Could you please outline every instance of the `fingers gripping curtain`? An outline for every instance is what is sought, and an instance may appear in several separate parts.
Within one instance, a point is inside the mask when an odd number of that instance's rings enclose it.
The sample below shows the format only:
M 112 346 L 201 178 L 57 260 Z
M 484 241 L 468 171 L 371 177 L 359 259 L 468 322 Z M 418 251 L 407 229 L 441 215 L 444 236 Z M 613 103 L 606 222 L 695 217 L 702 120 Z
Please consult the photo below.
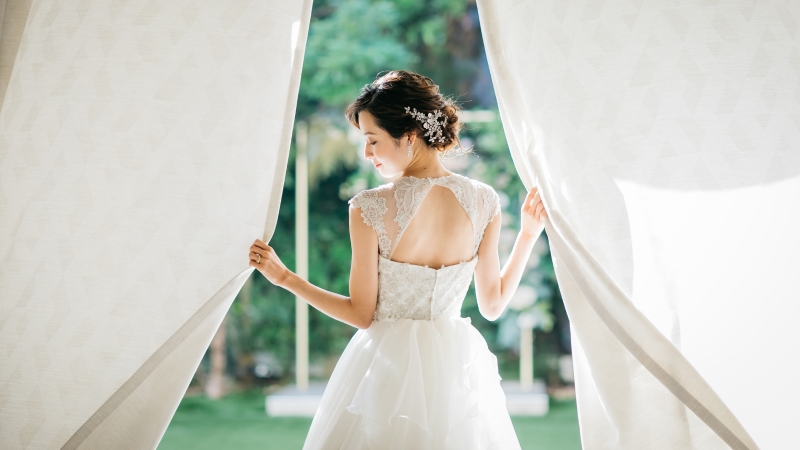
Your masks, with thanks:
M 274 229 L 283 184 L 311 3 L 243 0 L 213 1 L 100 1 L 8 0 L 1 5 L 0 74 L 2 97 L 0 124 L 0 448 L 155 448 L 225 313 L 252 270 L 247 264 L 247 250 L 255 237 L 268 241 Z
M 478 0 L 481 26 L 502 118 L 515 164 L 527 187 L 539 186 L 550 216 L 546 226 L 561 291 L 571 321 L 581 437 L 585 449 L 782 449 L 797 441 L 792 426 L 798 422 L 800 365 L 796 364 L 800 342 L 793 323 L 800 312 L 798 271 L 800 267 L 800 157 L 799 106 L 800 67 L 797 46 L 800 6 L 792 2 L 631 2 L 616 0 L 590 2 Z

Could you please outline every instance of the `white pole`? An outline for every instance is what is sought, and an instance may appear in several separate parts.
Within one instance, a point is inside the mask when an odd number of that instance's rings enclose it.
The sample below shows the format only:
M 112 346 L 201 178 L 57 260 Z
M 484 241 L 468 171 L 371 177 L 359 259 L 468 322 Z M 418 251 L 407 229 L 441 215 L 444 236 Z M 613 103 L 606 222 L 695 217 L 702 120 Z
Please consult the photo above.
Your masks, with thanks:
M 531 390 L 533 385 L 533 328 L 525 327 L 520 329 L 520 379 L 522 391 L 527 392 Z
M 295 181 L 296 199 L 296 274 L 303 279 L 308 280 L 308 172 L 307 149 L 307 127 L 305 122 L 299 121 L 296 126 L 296 174 Z M 308 387 L 308 351 L 309 347 L 308 330 L 308 304 L 297 296 L 296 301 L 296 384 L 298 391 L 306 391 Z

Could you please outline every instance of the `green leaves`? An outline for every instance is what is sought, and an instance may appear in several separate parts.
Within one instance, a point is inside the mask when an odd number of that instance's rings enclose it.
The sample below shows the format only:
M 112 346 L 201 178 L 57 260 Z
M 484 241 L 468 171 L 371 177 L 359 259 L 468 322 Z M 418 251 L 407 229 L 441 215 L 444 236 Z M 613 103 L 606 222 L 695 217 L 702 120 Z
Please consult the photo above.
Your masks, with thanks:
M 301 93 L 307 101 L 324 103 L 329 106 L 344 106 L 357 96 L 362 86 L 373 80 L 379 71 L 405 68 L 416 62 L 416 58 L 399 38 L 402 29 L 399 24 L 401 16 L 391 2 L 381 1 L 353 0 L 332 2 L 333 12 L 325 18 L 312 20 L 304 63 Z
M 364 85 L 374 80 L 379 72 L 398 69 L 413 70 L 447 82 L 448 77 L 440 77 L 438 72 L 450 75 L 453 70 L 448 42 L 457 41 L 456 47 L 472 45 L 459 43 L 462 33 L 452 25 L 465 14 L 467 4 L 466 0 L 433 0 L 427 1 L 411 0 L 379 1 L 361 0 L 334 0 L 315 3 L 305 54 L 298 109 L 299 117 L 307 116 L 320 109 L 342 108 L 356 97 Z

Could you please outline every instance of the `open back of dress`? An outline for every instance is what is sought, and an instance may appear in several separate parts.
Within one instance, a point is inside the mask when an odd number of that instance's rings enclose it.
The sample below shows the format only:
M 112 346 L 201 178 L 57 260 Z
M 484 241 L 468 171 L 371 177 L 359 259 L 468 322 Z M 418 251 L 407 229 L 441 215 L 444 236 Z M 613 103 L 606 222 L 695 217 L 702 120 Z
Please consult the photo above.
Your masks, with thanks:
M 375 229 L 379 240 L 379 254 L 383 258 L 420 265 L 417 261 L 445 260 L 455 254 L 466 255 L 459 260 L 469 260 L 476 255 L 486 226 L 493 216 L 499 212 L 499 199 L 494 189 L 485 184 L 458 174 L 452 174 L 444 177 L 419 178 L 411 176 L 401 177 L 394 182 L 361 192 L 350 200 L 351 206 L 361 208 L 365 222 Z M 425 224 L 432 225 L 437 222 L 442 227 L 426 229 Z M 425 252 L 418 252 L 420 240 L 425 244 Z M 456 201 L 460 208 L 455 207 Z
M 401 177 L 394 182 L 361 192 L 350 200 L 350 205 L 361 209 L 363 218 L 376 232 L 379 250 L 378 280 L 379 290 L 374 321 L 403 319 L 426 320 L 447 316 L 458 316 L 478 259 L 477 254 L 487 224 L 500 210 L 498 194 L 490 186 L 458 174 L 432 178 Z

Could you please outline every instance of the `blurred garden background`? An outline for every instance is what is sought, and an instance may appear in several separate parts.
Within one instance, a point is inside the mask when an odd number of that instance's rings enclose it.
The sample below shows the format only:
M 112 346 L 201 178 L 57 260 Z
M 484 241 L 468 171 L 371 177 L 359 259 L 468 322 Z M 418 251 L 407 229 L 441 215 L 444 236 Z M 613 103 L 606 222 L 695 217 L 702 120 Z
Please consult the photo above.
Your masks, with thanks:
M 362 137 L 344 120 L 343 109 L 379 72 L 394 69 L 411 70 L 431 77 L 445 94 L 456 99 L 465 111 L 466 127 L 462 135 L 462 146 L 473 148 L 473 153 L 446 160 L 449 169 L 492 185 L 500 195 L 503 208 L 503 226 L 499 249 L 503 265 L 517 235 L 520 204 L 526 191 L 514 168 L 498 113 L 474 0 L 314 0 L 295 123 L 307 129 L 309 172 L 309 278 L 312 284 L 348 296 L 350 253 L 347 200 L 360 191 L 386 182 L 362 156 Z M 159 449 L 300 449 L 312 419 L 267 417 L 263 397 L 294 381 L 295 350 L 295 298 L 288 291 L 275 287 L 256 271 L 236 299 L 196 373 L 160 445 Z M 534 376 L 545 383 L 551 396 L 550 412 L 542 418 L 516 417 L 512 418 L 523 448 L 570 450 L 580 448 L 571 372 L 569 324 L 555 278 L 545 234 L 537 243 L 517 294 L 503 316 L 493 323 L 480 316 L 472 286 L 464 302 L 462 312 L 482 334 L 497 357 L 503 380 L 519 380 L 520 342 L 519 315 L 534 317 Z M 326 381 L 355 329 L 311 308 L 309 315 L 309 373 L 312 381 Z M 294 143 L 289 158 L 277 226 L 270 243 L 290 270 L 295 267 L 295 152 Z

